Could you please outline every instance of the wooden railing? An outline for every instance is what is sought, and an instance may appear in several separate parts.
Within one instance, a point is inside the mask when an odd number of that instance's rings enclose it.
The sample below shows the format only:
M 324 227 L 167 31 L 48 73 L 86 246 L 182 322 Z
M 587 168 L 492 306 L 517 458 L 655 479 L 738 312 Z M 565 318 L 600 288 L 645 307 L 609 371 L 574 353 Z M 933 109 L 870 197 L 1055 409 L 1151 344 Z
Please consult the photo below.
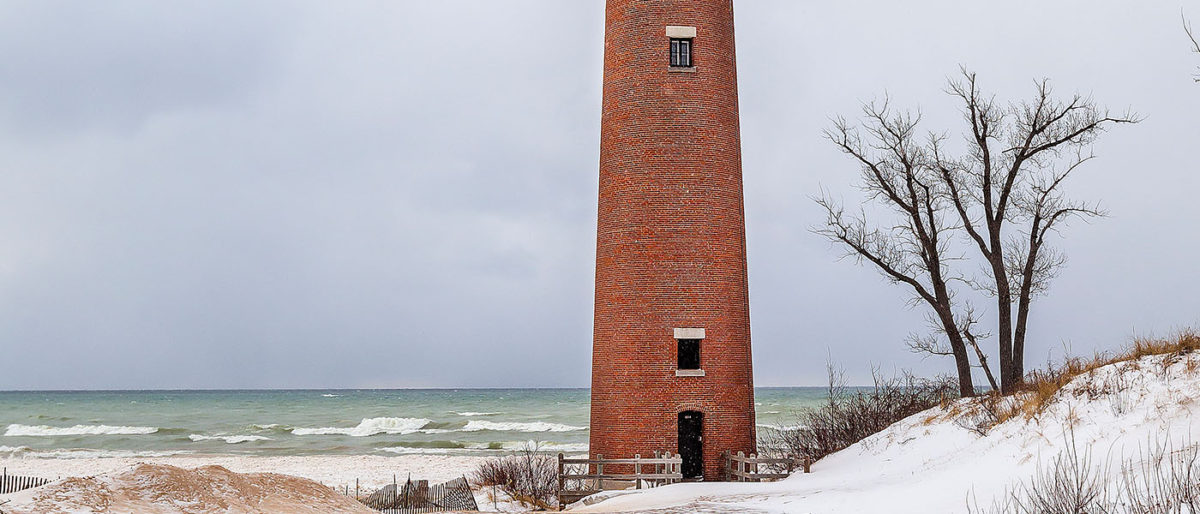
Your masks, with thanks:
M 809 473 L 811 468 L 811 462 L 809 458 L 768 458 L 759 456 L 755 454 L 746 455 L 740 451 L 735 455 L 726 450 L 723 454 L 724 462 L 724 477 L 726 481 L 749 482 L 757 482 L 783 479 L 788 477 L 797 469 L 802 468 L 805 473 Z
M 0 475 L 0 494 L 6 494 L 44 485 L 51 481 L 47 479 L 25 476 L 8 475 L 5 467 L 3 471 Z
M 558 456 L 558 489 L 557 493 L 560 509 L 573 502 L 604 490 L 606 486 L 611 487 L 611 482 L 632 482 L 633 487 L 638 488 L 669 484 L 682 481 L 682 457 L 668 452 L 660 455 L 656 452 L 653 458 L 644 458 L 639 454 L 633 458 L 619 459 L 606 459 L 599 454 L 594 458 L 567 458 L 560 452 Z M 612 471 L 620 472 L 605 472 L 605 465 Z

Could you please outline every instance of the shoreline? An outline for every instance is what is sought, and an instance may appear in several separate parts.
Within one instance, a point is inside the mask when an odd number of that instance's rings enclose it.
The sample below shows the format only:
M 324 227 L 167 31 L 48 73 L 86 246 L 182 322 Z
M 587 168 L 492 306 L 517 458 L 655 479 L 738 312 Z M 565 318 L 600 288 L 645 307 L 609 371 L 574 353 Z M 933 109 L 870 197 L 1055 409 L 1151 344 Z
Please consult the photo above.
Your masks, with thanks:
M 217 465 L 238 473 L 275 473 L 306 478 L 340 490 L 347 487 L 353 491 L 357 478 L 360 491 L 369 492 L 392 483 L 394 475 L 396 481 L 403 482 L 409 477 L 439 483 L 465 476 L 469 479 L 471 474 L 487 456 L 469 456 L 414 454 L 390 456 L 365 455 L 258 456 L 230 454 L 193 454 L 159 457 L 98 457 L 63 459 L 35 458 L 0 458 L 0 465 L 11 475 L 31 476 L 53 480 L 71 477 L 87 477 L 121 470 L 139 463 L 163 464 L 191 469 L 204 466 Z

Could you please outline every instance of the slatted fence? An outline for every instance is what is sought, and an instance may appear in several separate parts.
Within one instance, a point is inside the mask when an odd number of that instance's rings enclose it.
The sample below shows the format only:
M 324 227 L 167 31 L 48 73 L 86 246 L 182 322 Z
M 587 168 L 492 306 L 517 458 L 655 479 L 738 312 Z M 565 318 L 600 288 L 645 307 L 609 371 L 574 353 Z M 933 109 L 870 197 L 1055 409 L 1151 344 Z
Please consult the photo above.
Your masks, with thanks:
M 747 482 L 757 482 L 783 479 L 789 477 L 794 470 L 801 468 L 808 474 L 811 468 L 811 462 L 807 457 L 801 458 L 768 458 L 753 454 L 746 456 L 744 452 L 740 451 L 735 455 L 726 450 L 723 454 L 724 460 L 724 477 L 726 481 Z
M 51 480 L 34 477 L 26 476 L 8 475 L 5 467 L 3 471 L 0 475 L 0 494 L 6 494 L 44 485 L 50 482 Z
M 679 482 L 683 479 L 681 470 L 682 456 L 668 452 L 660 456 L 656 451 L 654 458 L 642 458 L 640 454 L 631 459 L 605 459 L 599 453 L 595 459 L 583 458 L 567 458 L 560 452 L 558 456 L 558 488 L 557 495 L 560 509 L 573 502 L 601 491 L 614 482 L 623 482 L 639 489 L 644 486 L 651 487 Z M 619 466 L 618 470 L 627 471 L 622 473 L 605 473 L 605 465 L 612 466 Z
M 454 511 L 477 511 L 478 509 L 473 493 L 465 477 L 459 478 L 442 484 L 430 485 L 424 480 L 415 481 L 409 480 L 402 484 L 394 484 L 387 486 L 359 501 L 371 508 L 385 514 L 417 514 Z

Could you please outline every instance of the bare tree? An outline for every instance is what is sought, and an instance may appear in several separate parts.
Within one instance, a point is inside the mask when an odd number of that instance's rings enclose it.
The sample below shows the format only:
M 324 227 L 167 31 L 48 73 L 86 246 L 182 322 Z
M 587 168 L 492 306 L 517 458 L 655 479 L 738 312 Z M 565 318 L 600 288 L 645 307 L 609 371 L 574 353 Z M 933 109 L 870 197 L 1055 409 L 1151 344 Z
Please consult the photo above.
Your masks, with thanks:
M 1193 31 L 1190 23 L 1185 16 L 1181 13 L 1181 17 L 1183 22 L 1183 26 L 1186 34 L 1192 43 L 1192 48 L 1193 52 L 1200 54 L 1200 41 L 1198 41 Z M 1194 80 L 1200 83 L 1200 74 L 1199 72 Z
M 1090 147 L 1109 124 L 1137 122 L 1133 115 L 1112 116 L 1089 98 L 1076 94 L 1068 101 L 1056 99 L 1047 79 L 1037 83 L 1034 100 L 1001 107 L 979 90 L 975 74 L 962 70 L 963 79 L 950 83 L 949 93 L 959 99 L 970 130 L 966 137 L 968 150 L 961 156 L 949 155 L 942 138 L 931 138 L 930 149 L 964 232 L 980 252 L 990 276 L 976 285 L 995 298 L 1001 391 L 1009 394 L 1024 376 L 1024 348 L 1032 300 L 1047 290 L 1050 281 L 1065 263 L 1065 255 L 1047 244 L 1047 237 L 1073 218 L 1103 216 L 1100 206 L 1069 199 L 1062 190 L 1066 179 L 1091 158 Z
M 1033 100 L 1001 106 L 978 90 L 975 74 L 963 70 L 961 80 L 951 80 L 948 93 L 960 100 L 968 130 L 965 136 L 966 150 L 954 155 L 948 136 L 934 133 L 919 137 L 916 127 L 920 117 L 906 114 L 894 115 L 872 104 L 864 108 L 864 128 L 871 142 L 865 143 L 857 130 L 840 118 L 827 136 L 864 169 L 862 186 L 870 199 L 885 205 L 900 215 L 900 222 L 889 228 L 870 227 L 863 216 L 847 216 L 842 208 L 826 196 L 817 200 L 828 212 L 827 224 L 817 232 L 848 247 L 850 254 L 874 264 L 892 281 L 912 286 L 917 298 L 932 307 L 935 335 L 910 338 L 910 348 L 933 354 L 954 356 L 962 387 L 970 386 L 970 346 L 993 386 L 997 385 L 978 342 L 988 336 L 973 329 L 980 321 L 969 301 L 956 301 L 955 284 L 964 284 L 995 298 L 1000 390 L 1011 393 L 1024 376 L 1024 348 L 1032 301 L 1044 292 L 1066 258 L 1047 243 L 1049 237 L 1073 218 L 1102 216 L 1100 207 L 1068 199 L 1062 190 L 1067 177 L 1092 158 L 1090 147 L 1109 124 L 1137 122 L 1133 115 L 1112 116 L 1088 98 L 1075 94 L 1068 102 L 1054 98 L 1048 81 L 1038 82 Z M 985 277 L 970 277 L 950 268 L 952 262 L 965 260 L 953 252 L 952 239 L 961 235 L 983 260 Z
M 906 285 L 915 293 L 914 302 L 926 304 L 933 312 L 932 318 L 948 339 L 950 349 L 944 353 L 954 356 L 961 395 L 970 396 L 974 394 L 969 356 L 953 310 L 954 292 L 949 283 L 959 278 L 949 272 L 945 264 L 955 257 L 948 254 L 953 227 L 947 223 L 952 207 L 943 191 L 935 160 L 925 147 L 917 142 L 916 130 L 920 117 L 906 114 L 893 115 L 886 104 L 865 104 L 863 111 L 866 121 L 862 129 L 852 126 L 844 119 L 838 119 L 834 128 L 825 132 L 826 137 L 862 166 L 862 187 L 869 198 L 884 204 L 896 214 L 897 221 L 889 227 L 877 227 L 868 222 L 865 212 L 858 215 L 848 215 L 841 204 L 825 195 L 816 200 L 827 212 L 826 226 L 814 231 L 847 247 L 847 256 L 872 263 L 892 282 Z M 863 139 L 864 130 L 870 143 Z

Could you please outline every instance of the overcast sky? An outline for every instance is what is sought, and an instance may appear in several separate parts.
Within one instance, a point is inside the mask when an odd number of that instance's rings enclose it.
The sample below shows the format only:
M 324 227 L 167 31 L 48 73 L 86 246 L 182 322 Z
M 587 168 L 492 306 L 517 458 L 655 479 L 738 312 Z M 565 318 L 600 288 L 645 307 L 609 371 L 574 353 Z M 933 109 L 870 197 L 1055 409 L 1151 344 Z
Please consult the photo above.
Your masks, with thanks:
M 37 2 L 0 2 L 0 389 L 585 386 L 589 383 L 604 3 L 598 0 L 465 0 L 361 2 Z M 853 382 L 864 382 L 873 364 L 931 374 L 951 371 L 951 362 L 909 354 L 901 340 L 923 327 L 921 311 L 906 308 L 907 293 L 870 269 L 837 259 L 840 252 L 808 230 L 824 219 L 810 197 L 821 189 L 858 203 L 857 168 L 819 135 L 835 115 L 856 116 L 861 102 L 888 94 L 894 106 L 924 110 L 927 130 L 960 130 L 956 106 L 942 90 L 961 64 L 979 73 L 981 85 L 1002 100 L 1028 98 L 1035 78 L 1048 77 L 1063 96 L 1080 91 L 1117 110 L 1132 108 L 1147 120 L 1107 132 L 1069 189 L 1076 198 L 1101 200 L 1112 216 L 1066 230 L 1069 264 L 1033 313 L 1027 361 L 1119 347 L 1134 337 L 1200 325 L 1200 205 L 1196 153 L 1200 140 L 1200 85 L 1191 81 L 1200 57 L 1190 53 L 1179 21 L 1182 7 L 1200 19 L 1200 3 L 1172 1 L 737 1 L 736 14 L 755 372 L 757 385 L 820 385 L 827 357 L 843 366 Z

